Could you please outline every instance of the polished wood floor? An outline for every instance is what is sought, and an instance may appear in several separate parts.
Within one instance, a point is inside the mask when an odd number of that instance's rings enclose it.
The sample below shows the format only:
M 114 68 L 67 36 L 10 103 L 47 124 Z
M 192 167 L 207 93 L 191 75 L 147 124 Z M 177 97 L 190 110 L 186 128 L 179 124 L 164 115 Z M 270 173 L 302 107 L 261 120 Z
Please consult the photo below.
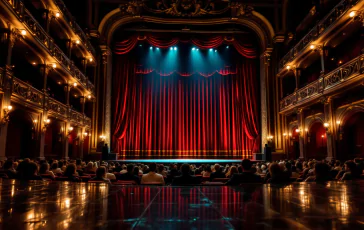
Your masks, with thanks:
M 364 229 L 364 182 L 332 182 L 323 185 L 312 183 L 296 183 L 285 186 L 257 185 L 247 185 L 240 187 L 149 187 L 143 186 L 127 187 L 103 184 L 60 182 L 45 182 L 39 181 L 26 183 L 13 180 L 5 180 L 1 182 L 0 203 L 0 229 L 139 229 L 289 229 Z

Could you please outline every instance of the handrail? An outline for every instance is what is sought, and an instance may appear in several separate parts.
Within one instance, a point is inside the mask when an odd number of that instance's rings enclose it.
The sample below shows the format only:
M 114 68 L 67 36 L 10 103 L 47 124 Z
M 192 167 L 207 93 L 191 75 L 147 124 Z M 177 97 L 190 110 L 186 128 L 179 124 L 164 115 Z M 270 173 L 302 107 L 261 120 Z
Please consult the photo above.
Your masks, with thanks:
M 317 39 L 337 22 L 347 11 L 359 2 L 359 0 L 343 0 L 339 3 L 316 25 L 292 48 L 290 50 L 283 58 L 279 61 L 278 72 L 281 72 L 285 65 L 290 62 L 300 53 L 305 49 L 306 49 L 311 42 Z
M 18 0 L 14 0 L 8 1 L 5 0 L 4 2 L 9 5 L 14 10 L 15 14 L 19 19 L 19 21 L 23 22 L 24 24 L 39 43 L 48 50 L 48 51 L 59 63 L 65 70 L 69 72 L 71 76 L 77 79 L 79 84 L 89 91 L 95 96 L 95 88 L 92 84 L 90 85 L 86 77 L 73 63 L 55 43 L 53 39 L 50 36 L 43 28 L 26 8 L 22 2 Z
M 364 69 L 364 54 L 355 58 L 332 71 L 328 73 L 322 77 L 298 90 L 292 94 L 287 96 L 280 101 L 280 112 L 285 111 L 293 107 L 306 102 L 311 99 L 312 100 L 329 92 L 335 91 L 347 82 L 357 76 L 362 74 Z
M 59 9 L 61 10 L 63 15 L 64 15 L 64 19 L 68 22 L 70 26 L 77 35 L 80 36 L 81 40 L 86 43 L 85 44 L 86 49 L 90 51 L 94 57 L 96 57 L 96 53 L 94 48 L 88 39 L 86 35 L 74 18 L 72 14 L 71 14 L 63 1 L 64 0 L 54 0 L 54 2 Z

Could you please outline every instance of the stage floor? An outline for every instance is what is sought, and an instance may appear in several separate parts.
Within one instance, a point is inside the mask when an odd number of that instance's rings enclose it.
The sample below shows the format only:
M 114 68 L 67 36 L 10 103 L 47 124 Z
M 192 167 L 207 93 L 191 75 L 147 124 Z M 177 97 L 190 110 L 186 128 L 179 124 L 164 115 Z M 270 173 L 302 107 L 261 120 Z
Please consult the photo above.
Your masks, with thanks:
M 242 161 L 243 160 L 229 159 L 126 159 L 124 160 L 117 160 L 118 162 L 127 163 L 161 163 L 165 164 L 176 163 L 205 164 L 210 163 L 208 164 L 223 163 L 241 163 Z
M 254 185 L 252 184 L 239 187 L 161 187 L 133 186 L 127 187 L 103 184 L 59 182 L 44 182 L 40 181 L 27 183 L 11 180 L 2 180 L 1 184 L 0 221 L 0 229 L 172 229 L 312 229 L 364 229 L 364 201 L 363 197 L 364 181 L 344 182 L 331 182 L 326 185 L 322 185 L 314 183 L 295 183 L 282 187 L 276 187 L 265 184 Z

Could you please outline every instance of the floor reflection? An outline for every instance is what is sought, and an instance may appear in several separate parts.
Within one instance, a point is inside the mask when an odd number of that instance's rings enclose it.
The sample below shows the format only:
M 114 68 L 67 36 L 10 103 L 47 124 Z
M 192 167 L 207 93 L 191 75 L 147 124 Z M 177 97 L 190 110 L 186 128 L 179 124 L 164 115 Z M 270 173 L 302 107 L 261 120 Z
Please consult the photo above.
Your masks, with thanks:
M 327 184 L 303 183 L 296 183 L 285 186 L 259 185 L 247 185 L 240 187 L 146 187 L 142 186 L 128 187 L 103 184 L 59 182 L 31 182 L 27 183 L 11 180 L 4 180 L 0 187 L 0 229 L 88 229 L 103 228 L 110 229 L 202 229 L 234 229 L 238 228 L 257 229 L 360 229 L 364 228 L 364 199 L 362 195 L 364 191 L 364 182 L 331 182 Z

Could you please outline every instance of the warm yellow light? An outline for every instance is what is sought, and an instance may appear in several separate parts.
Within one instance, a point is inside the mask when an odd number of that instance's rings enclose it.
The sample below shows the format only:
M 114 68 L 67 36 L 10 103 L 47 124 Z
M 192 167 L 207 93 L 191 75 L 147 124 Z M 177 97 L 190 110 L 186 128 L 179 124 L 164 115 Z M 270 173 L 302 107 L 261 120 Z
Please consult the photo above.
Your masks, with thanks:
M 324 127 L 329 127 L 329 123 L 324 123 Z
M 292 136 L 291 132 L 289 135 L 290 136 Z
M 91 95 L 88 95 L 87 98 L 90 99 L 91 99 Z
M 69 131 L 73 131 L 74 128 L 72 126 L 68 128 Z
M 31 63 L 34 65 L 36 65 L 36 62 Z
M 21 31 L 21 35 L 25 36 L 27 33 L 27 31 L 23 29 Z
M 349 17 L 353 18 L 354 16 L 355 18 L 356 12 L 355 11 L 351 11 L 349 14 Z
M 60 17 L 60 13 L 58 12 L 54 15 L 58 18 Z
M 93 58 L 89 58 L 89 61 L 92 62 L 93 60 Z
M 85 131 L 84 136 L 87 136 L 89 134 L 86 132 Z
M 76 40 L 76 44 L 80 44 L 80 40 Z
M 308 132 L 308 129 L 306 127 L 305 131 Z
M 300 129 L 296 129 L 295 132 L 298 133 L 300 132 Z
M 289 66 L 288 64 L 286 67 L 287 70 L 290 70 L 291 68 L 290 64 Z
M 38 120 L 36 119 L 32 121 L 35 123 L 38 123 Z
M 53 63 L 52 66 L 52 68 L 56 68 L 57 67 L 56 63 Z
M 342 121 L 338 120 L 335 122 L 339 125 L 342 123 L 340 122 Z
M 5 108 L 9 111 L 11 111 L 13 107 L 10 105 Z
M 50 119 L 48 119 L 44 120 L 45 123 L 48 124 L 50 123 Z
M 310 47 L 311 50 L 315 49 L 317 47 L 313 44 L 311 44 Z
M 100 136 L 101 139 L 105 139 L 106 137 L 103 135 Z
M 77 87 L 77 83 L 76 82 L 72 84 L 74 85 L 72 86 Z
M 283 133 L 283 136 L 287 136 L 287 134 L 285 133 Z
M 324 135 L 321 135 L 322 138 L 324 138 Z

